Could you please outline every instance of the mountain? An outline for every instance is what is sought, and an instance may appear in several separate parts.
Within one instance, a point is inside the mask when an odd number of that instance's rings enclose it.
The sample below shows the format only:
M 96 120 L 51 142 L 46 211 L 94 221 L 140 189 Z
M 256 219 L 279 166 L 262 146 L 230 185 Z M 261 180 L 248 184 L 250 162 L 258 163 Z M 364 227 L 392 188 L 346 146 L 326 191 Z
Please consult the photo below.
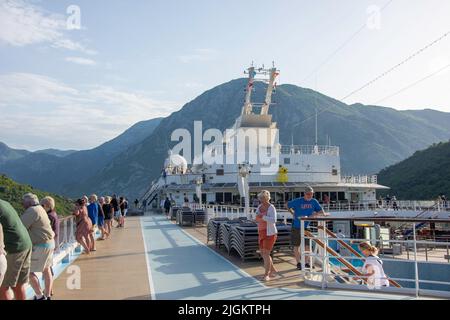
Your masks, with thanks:
M 75 196 L 79 195 L 71 191 L 76 186 L 88 177 L 94 174 L 109 163 L 114 157 L 126 151 L 133 144 L 142 142 L 147 136 L 151 134 L 161 121 L 161 117 L 137 123 L 115 138 L 95 148 L 88 150 L 77 151 L 63 157 L 58 156 L 54 154 L 39 152 L 28 153 L 21 157 L 0 164 L 0 172 L 4 173 L 18 181 L 36 186 L 43 189 L 62 194 Z
M 55 200 L 55 204 L 56 210 L 59 215 L 70 215 L 73 210 L 73 206 L 72 202 L 68 199 L 64 197 L 54 194 L 38 190 L 28 185 L 21 184 L 16 182 L 9 178 L 4 175 L 0 175 L 0 199 L 10 202 L 20 215 L 24 210 L 22 206 L 22 198 L 24 194 L 30 192 L 36 194 L 40 200 L 41 199 L 46 196 L 52 196 Z
M 325 111 L 319 114 L 318 119 L 319 124 L 318 128 L 319 144 L 326 144 L 327 136 L 331 137 L 332 144 L 340 146 L 343 173 L 374 173 L 387 166 L 402 160 L 414 153 L 416 150 L 424 148 L 435 142 L 450 139 L 450 114 L 433 110 L 411 111 L 400 111 L 390 108 L 358 104 L 348 105 L 312 90 L 285 84 L 277 87 L 270 111 L 280 130 L 280 141 L 284 144 L 291 144 L 291 133 L 295 144 L 312 144 L 314 140 L 314 117 L 316 109 Z M 203 120 L 203 130 L 210 128 L 223 130 L 231 126 L 241 111 L 245 93 L 246 79 L 237 79 L 210 89 L 185 105 L 178 111 L 163 119 L 151 135 L 114 158 L 112 162 L 80 184 L 75 190 L 79 193 L 83 190 L 90 190 L 100 192 L 116 192 L 134 197 L 144 192 L 154 178 L 160 174 L 168 148 L 173 146 L 176 142 L 169 142 L 171 133 L 178 128 L 185 128 L 193 132 L 193 120 Z M 262 102 L 264 98 L 263 84 L 256 83 L 254 96 L 256 101 Z
M 51 149 L 46 149 L 35 151 L 35 153 L 41 153 L 55 156 L 60 157 L 64 157 L 73 153 L 77 151 L 78 150 L 61 150 L 55 149 L 49 148 Z
M 396 195 L 400 199 L 435 199 L 441 194 L 450 195 L 450 141 L 435 144 L 424 150 L 415 152 L 412 156 L 396 164 L 384 169 L 379 173 L 378 178 L 379 183 L 390 186 L 392 188 L 387 192 L 392 195 Z
M 0 143 L 0 165 L 1 165 L 11 160 L 13 161 L 23 157 L 29 154 L 30 152 L 26 150 L 13 149 L 9 147 L 5 144 L 1 142 Z

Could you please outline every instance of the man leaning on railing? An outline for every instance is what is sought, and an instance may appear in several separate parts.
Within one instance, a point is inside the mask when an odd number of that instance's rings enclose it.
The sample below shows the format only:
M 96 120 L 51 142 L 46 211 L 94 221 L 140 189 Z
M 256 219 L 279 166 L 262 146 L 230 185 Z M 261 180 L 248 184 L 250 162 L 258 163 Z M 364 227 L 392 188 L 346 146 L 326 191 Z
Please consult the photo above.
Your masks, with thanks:
M 300 250 L 301 239 L 300 230 L 301 227 L 300 222 L 301 217 L 307 217 L 328 216 L 329 214 L 325 212 L 317 200 L 313 198 L 314 191 L 312 187 L 306 186 L 304 192 L 304 197 L 299 198 L 291 200 L 287 204 L 288 211 L 293 215 L 293 220 L 291 234 L 291 243 L 294 248 L 294 254 L 297 264 L 297 269 L 301 271 L 301 266 L 300 259 L 301 255 Z M 305 251 L 308 252 L 309 250 L 309 240 L 305 242 Z M 305 228 L 307 228 L 310 223 L 305 221 Z M 309 264 L 305 264 L 305 268 L 310 268 Z

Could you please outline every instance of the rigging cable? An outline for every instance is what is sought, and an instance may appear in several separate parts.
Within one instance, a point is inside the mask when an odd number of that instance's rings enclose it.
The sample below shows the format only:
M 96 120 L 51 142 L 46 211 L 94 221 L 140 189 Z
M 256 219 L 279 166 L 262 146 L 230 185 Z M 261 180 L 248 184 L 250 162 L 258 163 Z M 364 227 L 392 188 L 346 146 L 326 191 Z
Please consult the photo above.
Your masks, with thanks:
M 300 81 L 302 82 L 307 81 L 310 77 L 316 73 L 326 64 L 340 51 L 345 47 L 360 33 L 368 26 L 365 22 L 360 28 L 347 39 L 339 46 L 329 55 L 327 57 L 323 62 L 314 68 L 315 69 Z M 390 0 L 380 9 L 380 13 L 381 12 L 395 0 Z
M 424 81 L 432 77 L 449 67 L 450 67 L 450 63 L 445 66 L 434 72 L 424 77 L 405 87 L 401 89 L 396 92 L 389 95 L 375 102 L 375 104 L 377 104 L 386 100 L 392 97 L 401 93 L 406 90 L 407 90 Z
M 340 99 L 342 101 L 368 87 L 380 79 L 384 77 L 392 72 L 396 69 L 412 59 L 422 53 L 427 49 L 439 42 L 449 35 L 450 31 L 448 31 L 438 38 L 415 52 L 400 62 L 384 72 L 373 79 L 359 88 L 353 91 Z M 328 110 L 337 104 L 333 104 L 323 109 L 318 112 L 318 115 Z M 309 120 L 315 117 L 315 114 L 303 120 L 298 124 L 296 126 Z

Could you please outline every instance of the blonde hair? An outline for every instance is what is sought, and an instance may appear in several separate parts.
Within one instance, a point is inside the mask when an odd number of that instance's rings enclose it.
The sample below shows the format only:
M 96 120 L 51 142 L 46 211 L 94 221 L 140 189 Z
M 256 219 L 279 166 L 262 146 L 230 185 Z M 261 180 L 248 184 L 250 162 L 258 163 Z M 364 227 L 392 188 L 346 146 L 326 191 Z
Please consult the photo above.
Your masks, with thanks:
M 94 203 L 95 202 L 99 199 L 98 198 L 96 194 L 92 194 L 89 199 L 90 201 L 90 199 L 94 199 Z
M 270 192 L 266 190 L 262 190 L 258 195 L 258 199 L 265 198 L 269 201 L 271 199 Z
M 105 202 L 106 204 L 110 204 L 110 203 L 112 199 L 110 196 L 106 196 L 105 198 Z
M 359 244 L 359 248 L 362 250 L 366 250 L 370 252 L 373 255 L 377 255 L 379 250 L 378 249 L 378 248 L 372 245 L 368 242 L 363 242 Z
M 42 198 L 40 202 L 41 206 L 47 206 L 53 211 L 55 208 L 55 200 L 51 197 L 49 196 L 45 196 L 47 197 Z

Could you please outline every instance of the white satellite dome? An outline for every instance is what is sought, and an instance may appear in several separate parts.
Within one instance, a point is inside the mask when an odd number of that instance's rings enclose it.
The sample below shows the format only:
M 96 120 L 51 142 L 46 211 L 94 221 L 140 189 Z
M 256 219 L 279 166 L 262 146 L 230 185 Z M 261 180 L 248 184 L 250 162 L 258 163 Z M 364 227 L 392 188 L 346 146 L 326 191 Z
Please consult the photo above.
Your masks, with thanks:
M 186 159 L 182 156 L 178 154 L 171 154 L 165 161 L 165 167 L 171 167 L 172 169 L 176 169 L 178 172 L 183 174 L 186 173 L 187 169 L 187 163 Z

